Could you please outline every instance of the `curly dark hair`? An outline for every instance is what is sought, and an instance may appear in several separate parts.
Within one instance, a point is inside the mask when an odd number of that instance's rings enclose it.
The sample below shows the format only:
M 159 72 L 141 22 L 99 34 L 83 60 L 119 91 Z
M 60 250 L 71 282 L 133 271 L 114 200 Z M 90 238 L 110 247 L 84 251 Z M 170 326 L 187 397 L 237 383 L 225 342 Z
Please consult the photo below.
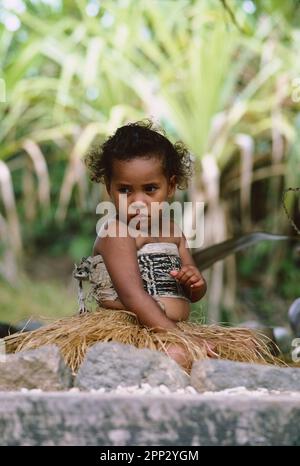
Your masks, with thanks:
M 119 127 L 113 135 L 109 137 L 101 144 L 93 145 L 84 158 L 84 162 L 89 172 L 90 179 L 95 182 L 110 183 L 112 178 L 113 160 L 130 160 L 140 156 L 143 157 L 148 156 L 159 157 L 162 161 L 164 173 L 168 180 L 172 175 L 176 175 L 176 184 L 178 188 L 182 190 L 187 188 L 189 179 L 193 173 L 193 164 L 189 151 L 183 142 L 179 141 L 172 144 L 165 135 L 165 131 L 156 125 L 149 119 L 145 119 Z

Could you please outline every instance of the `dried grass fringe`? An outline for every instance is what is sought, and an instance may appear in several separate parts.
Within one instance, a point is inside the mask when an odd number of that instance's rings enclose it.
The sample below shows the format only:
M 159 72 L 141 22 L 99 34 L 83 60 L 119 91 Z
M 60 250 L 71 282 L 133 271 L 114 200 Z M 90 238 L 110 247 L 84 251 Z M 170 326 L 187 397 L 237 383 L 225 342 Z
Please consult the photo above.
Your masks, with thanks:
M 23 331 L 4 338 L 7 353 L 12 353 L 24 350 L 34 349 L 47 344 L 54 344 L 58 346 L 65 361 L 75 375 L 85 356 L 87 349 L 96 343 L 112 341 L 133 345 L 138 348 L 146 348 L 165 352 L 170 344 L 179 344 L 183 346 L 189 356 L 189 366 L 186 371 L 189 375 L 193 360 L 208 358 L 207 351 L 207 345 L 212 344 L 217 358 L 229 359 L 235 361 L 278 364 L 282 362 L 272 354 L 270 343 L 275 344 L 267 337 L 254 330 L 245 328 L 230 328 L 218 325 L 206 325 L 185 321 L 176 323 L 181 330 L 169 330 L 164 333 L 158 333 L 154 330 L 140 325 L 136 317 L 132 312 L 121 310 L 111 310 L 99 306 L 96 311 L 80 315 L 76 315 L 59 319 L 34 331 L 25 332 Z

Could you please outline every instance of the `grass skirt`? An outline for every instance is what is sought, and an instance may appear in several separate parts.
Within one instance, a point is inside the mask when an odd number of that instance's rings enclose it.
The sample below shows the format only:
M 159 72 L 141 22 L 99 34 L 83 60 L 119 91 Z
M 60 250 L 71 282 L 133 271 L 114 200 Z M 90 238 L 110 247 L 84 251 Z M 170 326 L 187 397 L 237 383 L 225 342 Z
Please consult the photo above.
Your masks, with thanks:
M 173 344 L 182 345 L 188 357 L 188 364 L 184 369 L 189 375 L 193 361 L 209 357 L 207 353 L 208 344 L 213 348 L 214 357 L 246 362 L 267 363 L 276 363 L 277 359 L 273 356 L 270 344 L 271 340 L 254 330 L 245 328 L 231 328 L 218 325 L 204 325 L 187 321 L 177 322 L 178 329 L 158 332 L 139 323 L 134 313 L 122 310 L 114 310 L 98 307 L 96 311 L 62 318 L 55 321 L 36 330 L 27 332 L 23 331 L 4 338 L 7 353 L 12 353 L 24 350 L 33 349 L 49 344 L 56 344 L 59 348 L 63 358 L 74 374 L 76 374 L 83 360 L 88 348 L 98 342 L 104 342 L 113 341 L 132 345 L 136 347 L 167 352 L 169 346 Z

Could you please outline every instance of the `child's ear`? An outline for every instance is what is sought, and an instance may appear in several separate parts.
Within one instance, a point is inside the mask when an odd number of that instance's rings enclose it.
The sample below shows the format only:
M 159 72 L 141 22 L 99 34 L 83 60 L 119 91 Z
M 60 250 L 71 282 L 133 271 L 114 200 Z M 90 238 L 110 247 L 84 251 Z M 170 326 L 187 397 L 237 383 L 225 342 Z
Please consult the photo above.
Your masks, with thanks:
M 172 175 L 169 180 L 168 192 L 168 196 L 169 198 L 173 197 L 174 194 L 176 189 L 176 175 Z

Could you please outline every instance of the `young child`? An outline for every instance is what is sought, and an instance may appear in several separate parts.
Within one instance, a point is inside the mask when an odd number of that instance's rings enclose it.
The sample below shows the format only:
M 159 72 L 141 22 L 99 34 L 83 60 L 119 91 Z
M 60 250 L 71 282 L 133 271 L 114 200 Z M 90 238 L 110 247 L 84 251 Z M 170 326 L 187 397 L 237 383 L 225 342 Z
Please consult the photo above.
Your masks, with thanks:
M 81 281 L 87 279 L 92 284 L 91 293 L 98 306 L 95 312 L 87 312 L 81 300 L 81 314 L 62 319 L 25 335 L 12 335 L 6 339 L 8 351 L 17 351 L 47 343 L 55 343 L 59 345 L 67 363 L 76 372 L 84 356 L 86 348 L 100 341 L 116 341 L 165 352 L 189 373 L 194 360 L 202 358 L 215 357 L 244 361 L 264 361 L 272 358 L 267 345 L 252 329 L 228 328 L 215 325 L 201 325 L 189 321 L 190 304 L 200 300 L 206 293 L 206 283 L 194 261 L 183 233 L 173 220 L 169 221 L 169 232 L 165 233 L 166 219 L 160 210 L 155 217 L 152 207 L 159 203 L 172 201 L 176 188 L 185 189 L 192 174 L 192 165 L 187 148 L 180 142 L 172 144 L 161 131 L 155 128 L 150 120 L 128 124 L 121 127 L 101 145 L 90 150 L 85 159 L 92 181 L 104 183 L 116 213 L 102 224 L 96 238 L 91 256 L 84 258 L 74 271 L 74 277 Z M 157 228 L 155 237 L 151 228 L 154 221 Z

